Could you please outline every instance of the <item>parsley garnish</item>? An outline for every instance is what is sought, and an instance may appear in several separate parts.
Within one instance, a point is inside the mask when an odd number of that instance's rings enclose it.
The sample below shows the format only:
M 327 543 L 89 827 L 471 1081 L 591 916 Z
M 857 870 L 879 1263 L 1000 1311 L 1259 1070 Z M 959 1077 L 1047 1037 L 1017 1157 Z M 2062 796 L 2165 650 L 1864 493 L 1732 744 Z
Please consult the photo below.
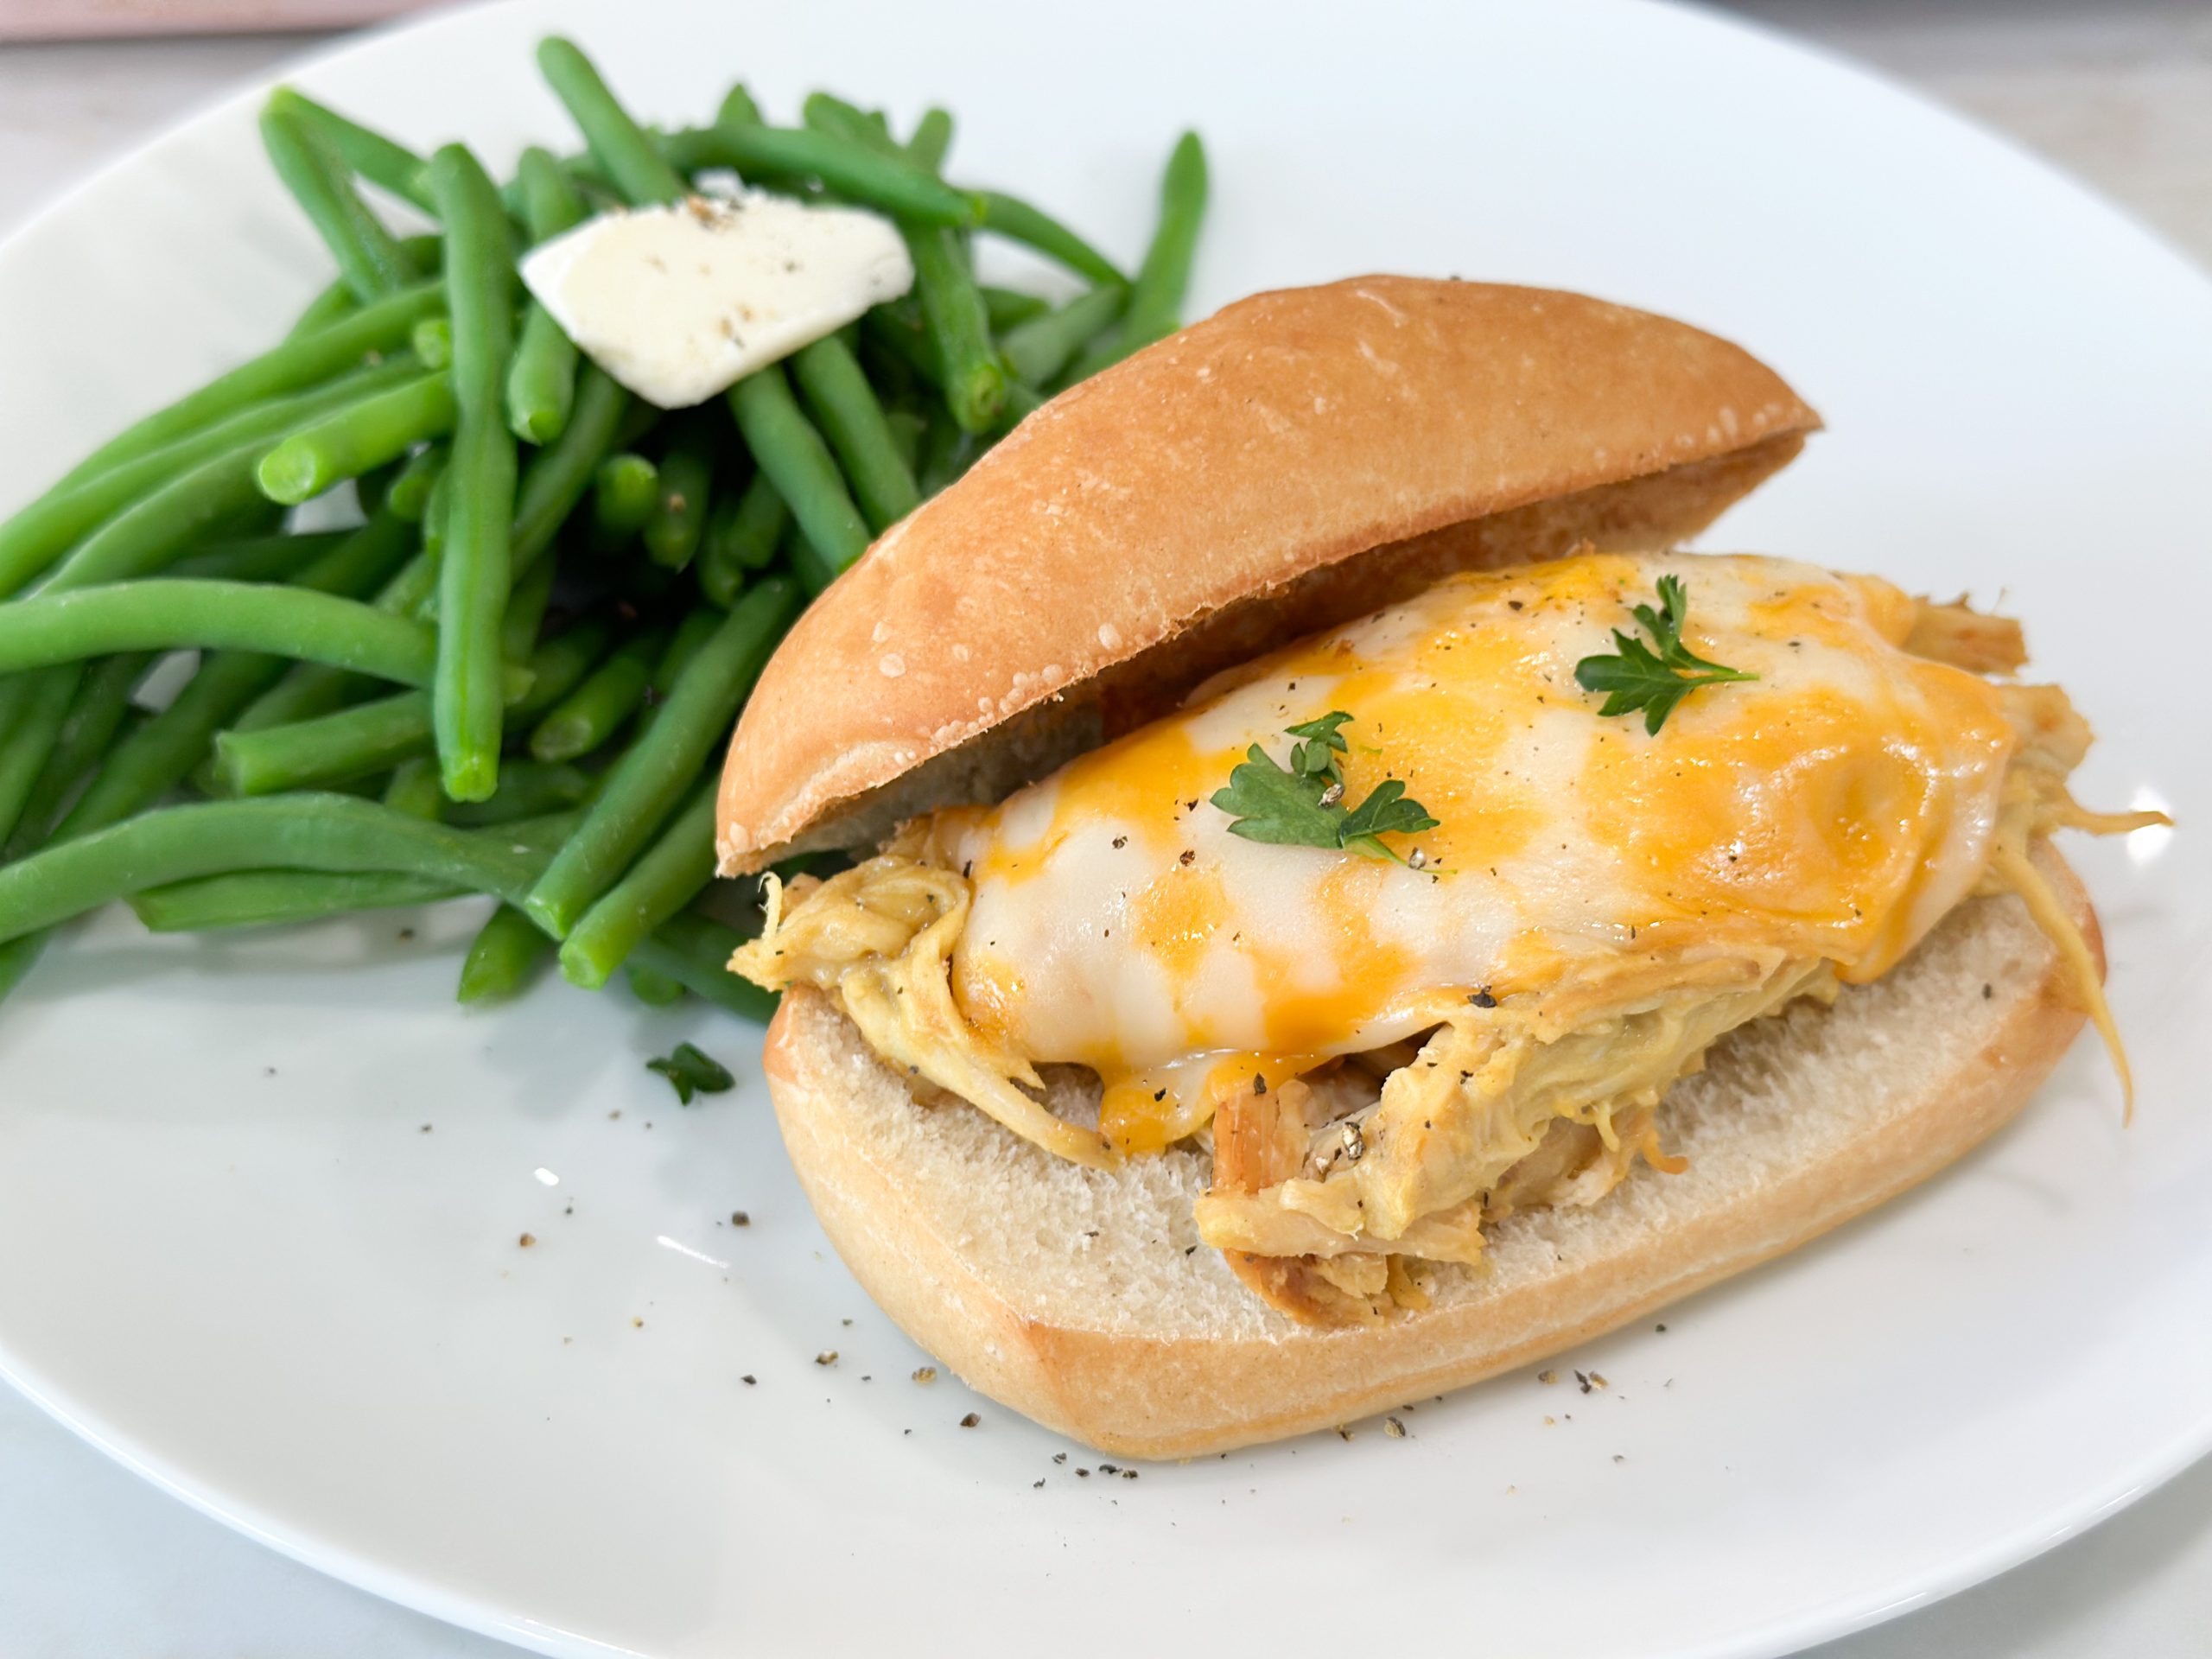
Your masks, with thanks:
M 681 1105 L 689 1106 L 696 1093 L 721 1093 L 734 1087 L 734 1078 L 726 1068 L 689 1042 L 679 1045 L 670 1056 L 648 1061 L 645 1069 L 664 1077 L 675 1090 Z
M 1261 842 L 1344 849 L 1404 862 L 1378 839 L 1386 833 L 1414 834 L 1439 825 L 1419 803 L 1406 798 L 1403 782 L 1386 779 L 1355 809 L 1344 805 L 1345 785 L 1338 756 L 1348 751 L 1338 729 L 1353 718 L 1348 712 L 1333 711 L 1317 719 L 1286 728 L 1287 734 L 1304 740 L 1294 747 L 1287 770 L 1255 743 L 1248 749 L 1248 759 L 1232 770 L 1228 786 L 1211 796 L 1211 804 L 1234 818 L 1229 828 L 1233 834 Z
M 1661 606 L 1656 613 L 1648 605 L 1635 606 L 1633 614 L 1658 645 L 1656 653 L 1642 641 L 1614 629 L 1617 654 L 1587 656 L 1575 665 L 1575 680 L 1585 690 L 1607 693 L 1600 716 L 1611 716 L 1644 709 L 1646 733 L 1656 734 L 1675 706 L 1693 690 L 1707 684 L 1758 680 L 1758 676 L 1731 669 L 1695 656 L 1682 645 L 1680 636 L 1687 609 L 1687 590 L 1678 576 L 1661 576 L 1656 584 Z

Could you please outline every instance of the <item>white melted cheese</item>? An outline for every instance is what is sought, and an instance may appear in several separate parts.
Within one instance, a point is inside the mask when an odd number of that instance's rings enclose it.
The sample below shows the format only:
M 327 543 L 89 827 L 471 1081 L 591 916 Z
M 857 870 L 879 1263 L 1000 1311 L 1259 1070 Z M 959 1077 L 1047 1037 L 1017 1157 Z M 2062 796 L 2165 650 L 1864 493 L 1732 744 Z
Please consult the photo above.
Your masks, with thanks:
M 812 205 L 755 191 L 729 200 L 696 196 L 677 204 L 620 209 L 603 213 L 533 250 L 522 263 L 524 283 L 581 349 L 627 389 L 662 409 L 689 408 L 909 289 L 914 273 L 904 243 L 890 220 L 863 210 Z
M 1079 1062 L 1172 1110 L 1194 1065 L 1302 1068 L 1409 1037 L 1471 997 L 1542 994 L 1565 1006 L 1605 983 L 1657 982 L 1711 954 L 1832 962 L 1847 979 L 1878 976 L 1970 890 L 1985 863 L 2013 734 L 1987 683 L 1900 649 L 1914 607 L 1888 585 L 1763 557 L 1595 556 L 1468 576 L 1256 663 L 1237 685 L 1086 756 L 994 809 L 944 814 L 945 843 L 972 879 L 974 906 L 954 957 L 953 988 L 965 1015 L 990 1037 L 1036 1060 Z M 1348 804 L 1395 776 L 1441 823 L 1391 845 L 1421 869 L 1342 852 L 1246 841 L 1210 798 L 1252 743 L 1284 761 L 1294 741 L 1284 728 L 1343 709 Z M 1652 735 L 1639 715 L 1605 718 L 1573 677 L 1578 659 L 1606 652 L 1668 572 L 1688 582 L 1689 649 L 1759 678 L 1694 692 Z

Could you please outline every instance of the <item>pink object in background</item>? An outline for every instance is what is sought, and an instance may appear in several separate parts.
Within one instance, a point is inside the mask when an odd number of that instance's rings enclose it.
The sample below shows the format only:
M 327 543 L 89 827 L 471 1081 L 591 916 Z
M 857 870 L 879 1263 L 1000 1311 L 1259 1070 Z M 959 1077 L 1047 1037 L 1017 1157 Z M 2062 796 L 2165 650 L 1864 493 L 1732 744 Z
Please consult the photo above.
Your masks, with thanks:
M 0 0 L 0 41 L 28 41 L 221 33 L 326 31 L 352 28 L 422 8 L 426 0 Z

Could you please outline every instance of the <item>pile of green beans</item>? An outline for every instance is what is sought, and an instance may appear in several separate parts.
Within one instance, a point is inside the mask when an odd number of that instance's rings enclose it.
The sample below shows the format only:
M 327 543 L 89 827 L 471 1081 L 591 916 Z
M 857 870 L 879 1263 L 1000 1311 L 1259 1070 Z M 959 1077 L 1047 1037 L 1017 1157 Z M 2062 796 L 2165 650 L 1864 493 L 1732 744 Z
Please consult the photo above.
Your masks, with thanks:
M 296 924 L 457 899 L 493 902 L 459 973 L 458 1001 L 495 1004 L 549 969 L 593 990 L 620 979 L 652 1006 L 691 996 L 759 1020 L 774 1001 L 725 970 L 751 888 L 715 879 L 718 763 L 752 684 L 803 607 L 1052 391 L 1176 327 L 1207 190 L 1204 151 L 1185 134 L 1167 165 L 1159 232 L 1133 275 L 1064 222 L 1023 199 L 947 176 L 952 117 L 931 109 L 901 143 L 885 116 L 822 92 L 777 126 L 739 85 L 696 127 L 643 124 L 572 41 L 547 39 L 537 60 L 584 146 L 531 147 L 501 183 L 460 143 L 423 155 L 289 87 L 270 95 L 259 126 L 271 164 L 327 249 L 337 275 L 269 350 L 128 426 L 0 524 L 0 999 L 22 980 L 55 931 L 98 906 L 123 901 L 157 932 Z M 730 171 L 748 188 L 877 211 L 894 221 L 914 260 L 915 291 L 758 371 L 693 411 L 654 409 L 587 359 L 518 280 L 522 256 L 605 210 L 678 201 Z M 1042 256 L 1071 279 L 1047 295 L 978 281 L 976 245 L 995 237 Z M 435 231 L 402 237 L 380 215 L 385 198 L 430 216 Z

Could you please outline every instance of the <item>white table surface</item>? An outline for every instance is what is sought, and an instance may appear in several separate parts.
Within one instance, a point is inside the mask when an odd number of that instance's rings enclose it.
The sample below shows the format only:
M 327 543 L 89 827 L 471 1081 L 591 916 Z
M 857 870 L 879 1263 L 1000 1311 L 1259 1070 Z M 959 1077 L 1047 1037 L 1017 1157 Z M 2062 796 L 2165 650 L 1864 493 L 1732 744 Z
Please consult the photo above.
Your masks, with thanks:
M 26 1402 L 0 1390 L 0 1654 L 6 1659 L 262 1659 L 376 1655 L 378 1659 L 491 1659 L 511 1649 L 383 1602 L 294 1564 L 173 1501 L 73 1439 Z M 2202 262 L 2212 266 L 2212 0 L 1746 0 L 1736 9 L 1869 62 L 2017 137 L 2115 198 Z M 2212 1462 L 2206 1462 L 2088 1535 L 1980 1588 L 1818 1652 L 1821 1659 L 1929 1659 L 2001 1655 L 2032 1659 L 2212 1655 Z M 314 43 L 305 39 L 254 38 L 0 48 L 0 234 L 122 149 Z

